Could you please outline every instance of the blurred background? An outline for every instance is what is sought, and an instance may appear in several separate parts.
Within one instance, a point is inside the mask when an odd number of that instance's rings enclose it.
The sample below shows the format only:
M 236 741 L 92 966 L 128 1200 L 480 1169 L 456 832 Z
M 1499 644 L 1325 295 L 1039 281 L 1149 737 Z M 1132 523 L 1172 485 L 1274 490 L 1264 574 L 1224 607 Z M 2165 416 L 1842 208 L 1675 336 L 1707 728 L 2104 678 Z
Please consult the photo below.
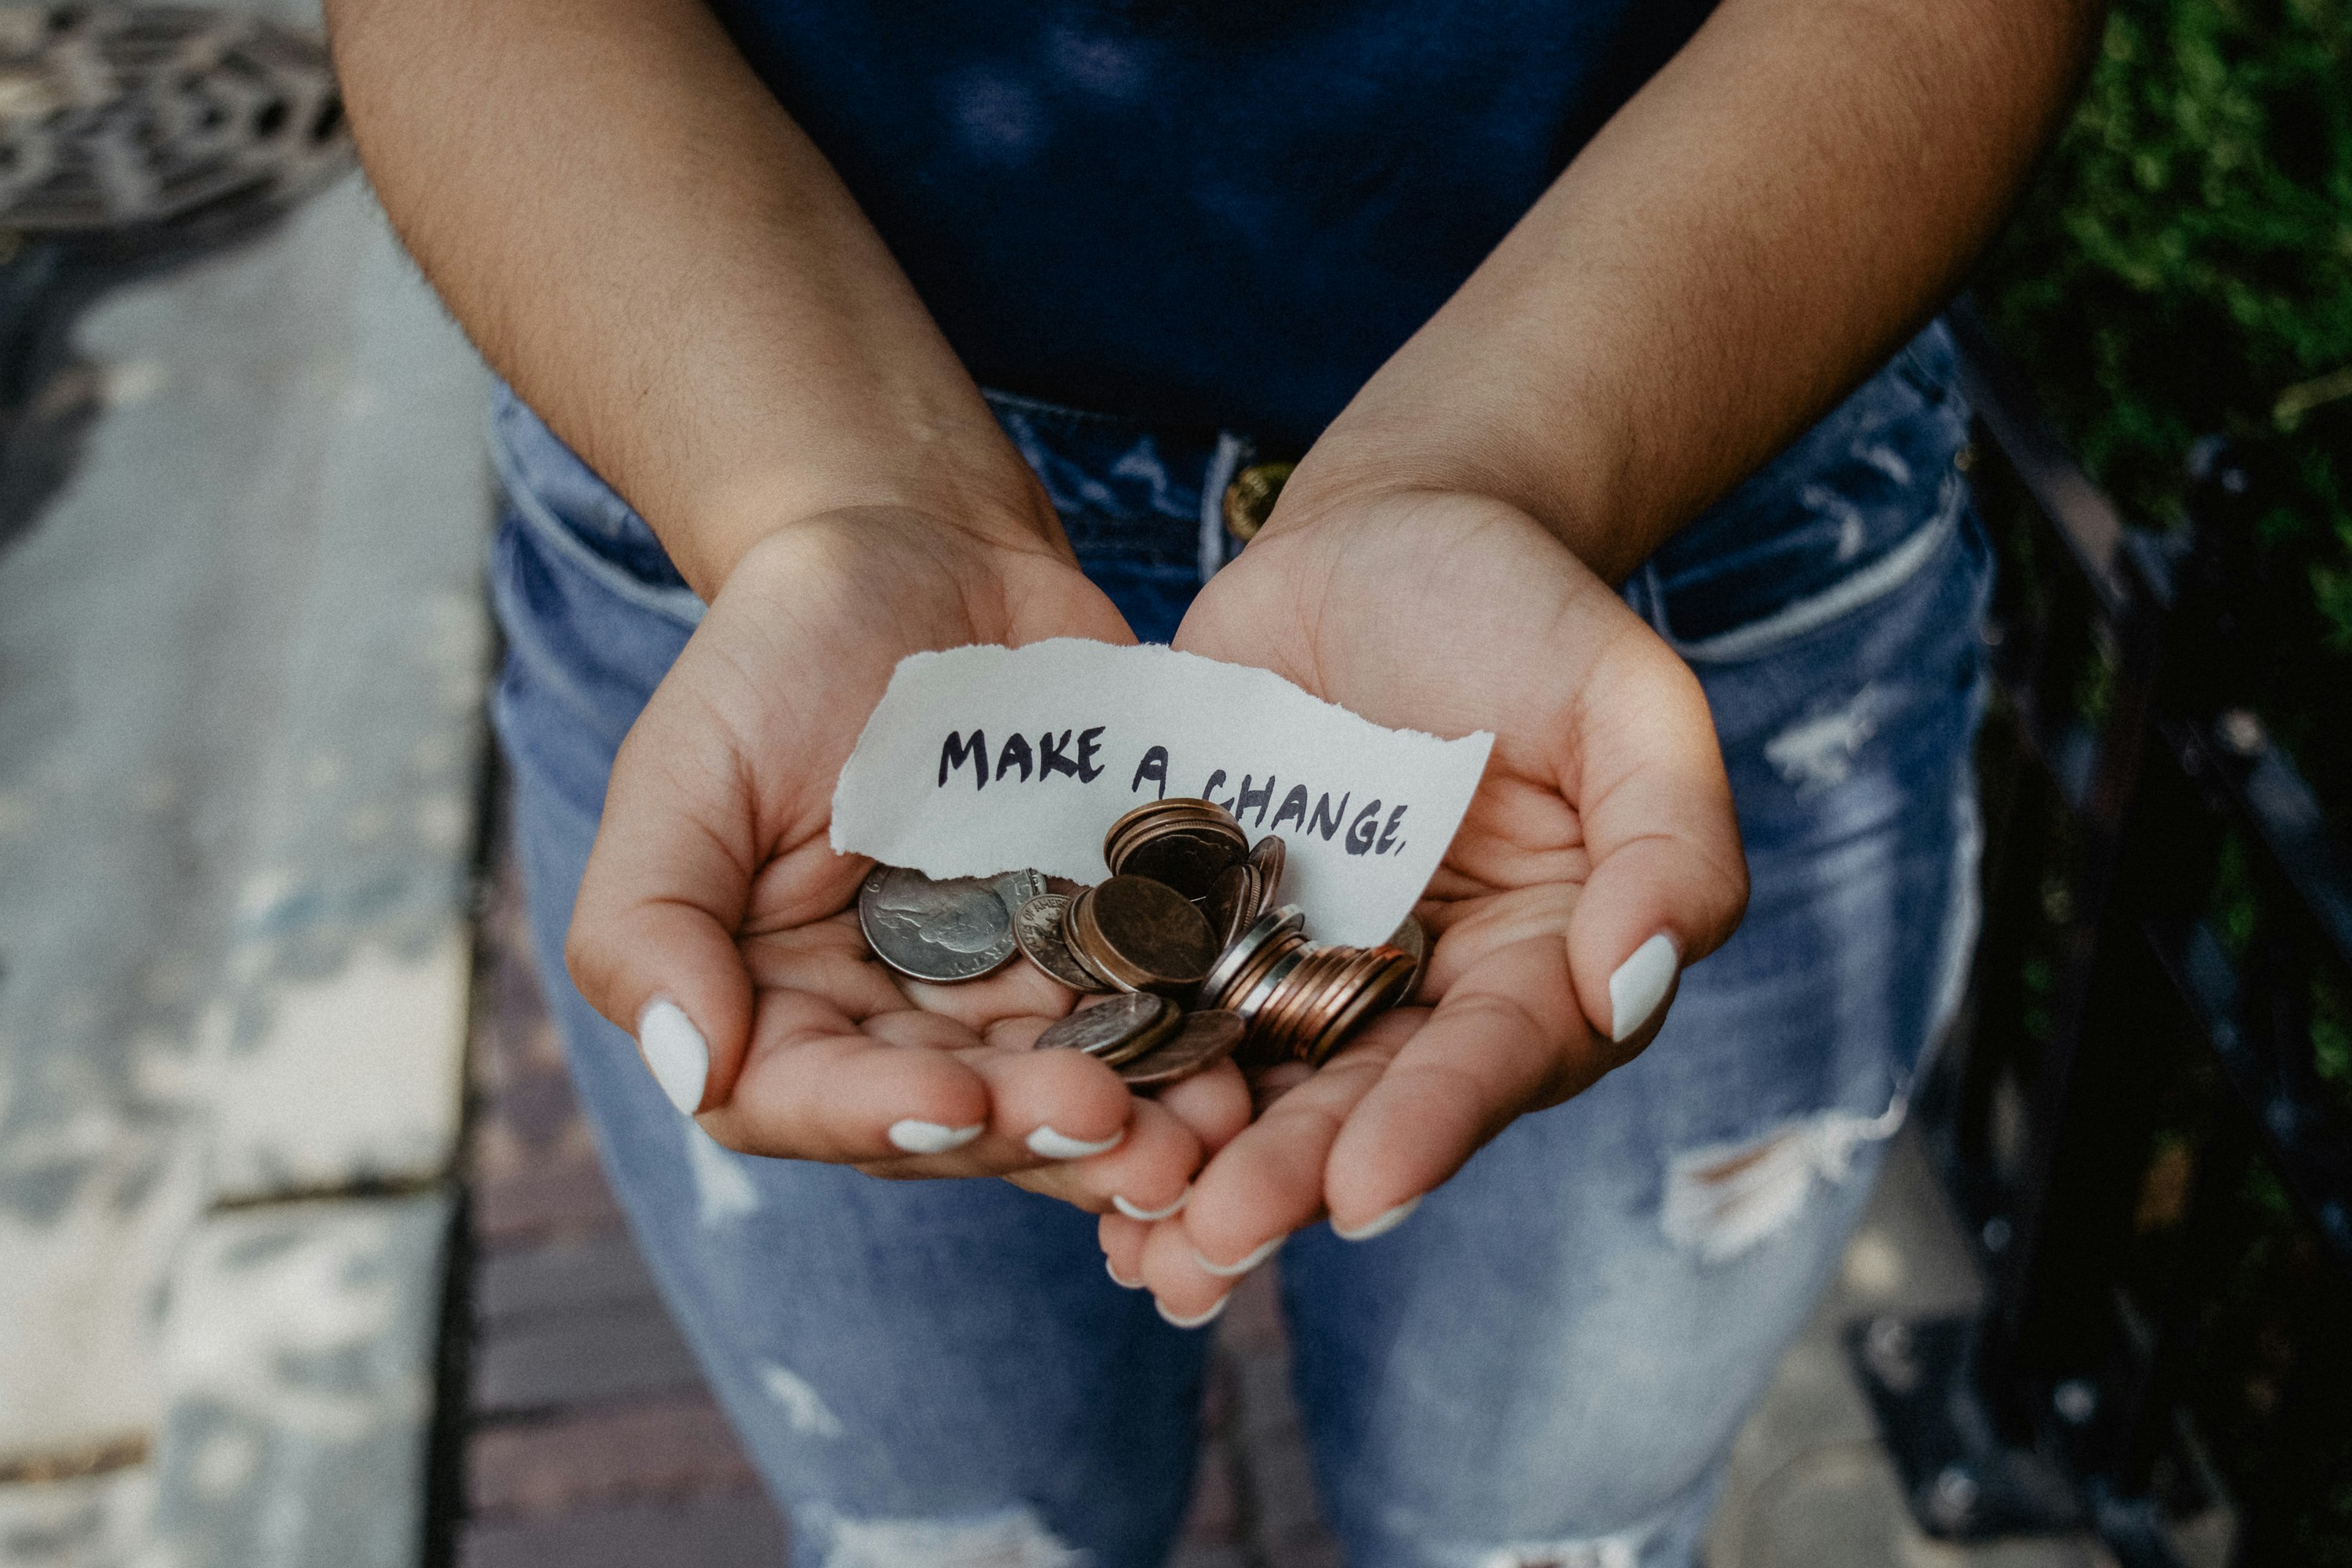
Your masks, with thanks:
M 790 1544 L 661 1310 L 600 1179 L 525 957 L 482 706 L 495 653 L 481 568 L 498 504 L 480 442 L 488 375 L 400 251 L 357 174 L 309 0 L 227 8 L 0 8 L 0 1568 L 782 1563 Z M 2352 1565 L 2352 15 L 2345 0 L 2119 0 L 2081 107 L 1957 315 L 1979 419 L 1970 468 L 2004 560 L 1991 639 L 2000 690 L 1981 751 L 1990 834 L 1984 941 L 1968 1005 L 1833 1287 L 1745 1432 L 1709 1544 L 1709 1567 L 2327 1568 Z M 1303 1568 L 1339 1560 L 1318 1520 L 1265 1270 L 1222 1321 L 1201 1481 L 1178 1561 L 1187 1568 Z

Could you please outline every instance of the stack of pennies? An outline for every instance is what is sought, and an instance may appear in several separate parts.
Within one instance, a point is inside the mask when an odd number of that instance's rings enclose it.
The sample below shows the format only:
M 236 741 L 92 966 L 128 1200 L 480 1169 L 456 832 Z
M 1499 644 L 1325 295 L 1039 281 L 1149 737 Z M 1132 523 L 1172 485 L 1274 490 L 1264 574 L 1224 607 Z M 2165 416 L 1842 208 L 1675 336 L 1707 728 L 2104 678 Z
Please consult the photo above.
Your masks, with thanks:
M 1202 798 L 1151 801 L 1118 819 L 1105 837 L 1106 881 L 1070 895 L 1050 890 L 1036 871 L 936 880 L 911 870 L 877 866 L 859 893 L 859 918 L 870 946 L 889 967 L 916 979 L 947 984 L 990 974 L 1017 952 L 1062 986 L 1108 1000 L 1084 1005 L 1039 1037 L 1039 1048 L 1076 1048 L 1097 1058 L 1139 1089 L 1181 1080 L 1242 1049 L 1248 1066 L 1296 1060 L 1318 1067 L 1364 1025 L 1415 993 L 1427 946 L 1418 922 L 1410 915 L 1388 942 L 1370 949 L 1312 943 L 1297 906 L 1274 907 L 1286 867 L 1285 841 L 1270 834 L 1254 846 L 1230 812 Z

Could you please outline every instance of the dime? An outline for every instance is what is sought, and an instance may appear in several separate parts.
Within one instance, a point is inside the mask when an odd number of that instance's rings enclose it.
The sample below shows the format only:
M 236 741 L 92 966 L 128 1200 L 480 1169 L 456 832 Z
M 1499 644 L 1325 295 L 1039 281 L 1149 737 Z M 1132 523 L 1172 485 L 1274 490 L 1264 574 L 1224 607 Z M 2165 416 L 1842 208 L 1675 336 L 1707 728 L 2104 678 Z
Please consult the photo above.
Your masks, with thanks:
M 992 880 L 984 879 L 933 879 L 913 869 L 877 866 L 861 888 L 858 904 L 860 925 L 872 950 L 891 968 L 918 980 L 945 983 L 975 979 L 1001 966 L 1015 951 L 1011 915 Z
M 1245 1031 L 1238 1016 L 1223 1010 L 1203 1009 L 1186 1014 L 1180 1026 L 1162 1043 L 1121 1065 L 1118 1069 L 1131 1089 L 1159 1088 L 1192 1076 L 1231 1055 Z
M 1263 882 L 1261 915 L 1276 908 L 1286 861 L 1286 847 L 1284 838 L 1270 834 L 1260 839 L 1249 854 L 1249 862 L 1259 868 Z
M 1068 941 L 1087 963 L 1124 988 L 1189 995 L 1199 986 L 1218 953 L 1206 920 L 1181 892 L 1164 884 L 1139 876 L 1116 875 L 1081 896 L 1068 912 Z
M 1040 970 L 1059 984 L 1082 993 L 1100 994 L 1115 988 L 1086 968 L 1069 948 L 1065 936 L 1065 919 L 1070 900 L 1059 894 L 1045 893 L 1029 899 L 1013 913 L 1013 934 L 1022 952 Z
M 1218 874 L 1206 904 L 1208 921 L 1221 953 L 1240 941 L 1263 912 L 1263 875 L 1257 867 L 1246 860 L 1231 865 Z
M 1003 873 L 992 879 L 1009 913 L 1016 912 L 1027 902 L 1049 890 L 1044 875 L 1033 869 L 1023 869 Z
M 1229 1006 L 1237 994 L 1234 985 L 1247 967 L 1280 934 L 1304 932 L 1304 915 L 1297 906 L 1284 906 L 1260 917 L 1238 941 L 1227 946 L 1202 984 L 1202 1001 L 1205 1006 Z
M 1074 1049 L 1104 1058 L 1141 1038 L 1175 1011 L 1173 1005 L 1160 996 L 1141 993 L 1129 993 L 1077 1010 L 1047 1027 L 1036 1039 L 1035 1049 Z

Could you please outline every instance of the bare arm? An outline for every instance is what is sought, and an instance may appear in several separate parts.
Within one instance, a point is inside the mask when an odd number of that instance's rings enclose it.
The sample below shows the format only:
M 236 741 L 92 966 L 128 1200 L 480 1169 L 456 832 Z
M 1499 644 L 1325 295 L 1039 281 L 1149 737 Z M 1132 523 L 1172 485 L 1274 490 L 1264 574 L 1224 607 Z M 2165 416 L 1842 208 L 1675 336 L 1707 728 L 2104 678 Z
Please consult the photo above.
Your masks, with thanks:
M 1297 521 L 1365 492 L 1423 489 L 1489 495 L 1536 517 L 1606 579 L 1620 580 L 1668 533 L 1777 450 L 1877 364 L 1941 302 L 1991 232 L 2067 103 L 2104 14 L 2098 0 L 1726 0 L 1691 42 L 1620 111 L 1443 310 L 1369 382 L 1302 465 L 1274 526 Z
M 384 207 L 442 296 L 492 364 L 651 522 L 691 584 L 710 598 L 751 543 L 789 519 L 876 506 L 1052 538 L 1050 510 L 910 286 L 827 162 L 791 121 L 698 0 L 329 0 L 335 54 L 367 166 Z

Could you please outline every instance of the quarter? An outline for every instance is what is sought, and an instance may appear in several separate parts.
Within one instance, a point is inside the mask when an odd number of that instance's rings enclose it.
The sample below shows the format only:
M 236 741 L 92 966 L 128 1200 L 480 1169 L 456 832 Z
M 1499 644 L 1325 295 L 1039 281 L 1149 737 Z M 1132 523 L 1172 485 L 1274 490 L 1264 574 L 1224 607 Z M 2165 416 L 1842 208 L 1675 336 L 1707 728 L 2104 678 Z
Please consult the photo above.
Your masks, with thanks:
M 991 879 L 934 879 L 912 869 L 877 866 L 862 885 L 858 902 L 859 922 L 868 943 L 887 966 L 912 978 L 937 983 L 966 981 L 989 973 L 1009 960 L 1015 950 L 1011 914 Z

